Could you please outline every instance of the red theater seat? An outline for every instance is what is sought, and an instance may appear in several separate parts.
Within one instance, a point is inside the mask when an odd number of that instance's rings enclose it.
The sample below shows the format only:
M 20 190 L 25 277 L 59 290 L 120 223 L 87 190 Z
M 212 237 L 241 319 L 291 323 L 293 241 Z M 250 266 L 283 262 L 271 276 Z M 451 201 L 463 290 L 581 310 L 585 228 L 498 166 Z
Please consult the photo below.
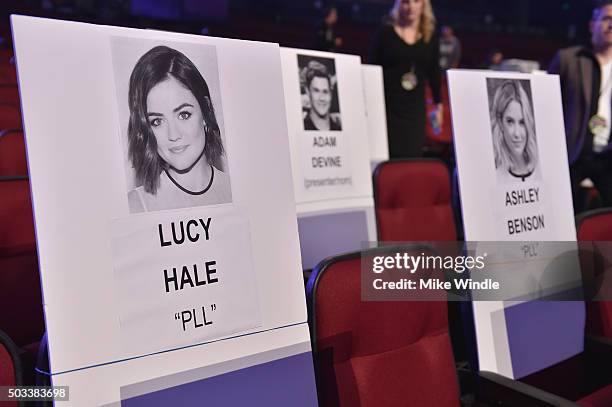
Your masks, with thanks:
M 374 195 L 376 220 L 379 240 L 383 242 L 427 241 L 455 241 L 458 237 L 453 208 L 450 178 L 447 168 L 443 162 L 433 159 L 408 159 L 404 160 L 394 160 L 381 163 L 374 172 Z M 459 361 L 466 359 L 466 345 L 461 321 L 462 317 L 459 303 L 451 302 L 448 307 L 454 352 Z
M 25 179 L 0 178 L 0 231 L 0 300 L 0 329 L 6 332 L 21 349 L 24 379 L 29 383 L 33 381 L 38 343 L 44 332 L 44 324 L 42 300 L 31 202 L 29 181 Z
M 0 227 L 2 231 L 0 234 L 0 249 L 3 253 L 10 252 L 15 252 L 25 248 L 30 248 L 35 246 L 35 240 L 34 227 L 29 181 L 26 179 L 6 179 L 0 178 L 0 195 L 2 198 L 0 201 Z
M 12 57 L 13 57 L 13 53 L 8 49 L 3 48 L 5 49 L 0 49 L 0 64 L 9 64 Z M 0 36 L 3 36 L 3 34 L 0 34 Z
M 370 256 L 380 254 L 380 249 L 358 252 L 325 260 L 315 268 L 309 280 L 307 290 L 313 349 L 317 376 L 320 406 L 391 406 L 436 407 L 459 406 L 459 388 L 449 336 L 446 303 L 438 301 L 424 302 L 367 302 L 361 300 L 361 284 L 360 267 L 361 255 Z
M 0 84 L 6 84 L 17 85 L 17 75 L 15 67 L 12 63 L 9 62 L 0 64 Z
M 578 241 L 585 242 L 612 242 L 612 209 L 608 208 L 604 208 L 585 212 L 576 217 L 577 237 Z M 587 332 L 591 334 L 603 336 L 612 340 L 612 301 L 595 301 L 587 303 Z M 608 279 L 612 276 L 610 270 L 605 270 Z M 606 249 L 609 250 L 612 243 L 605 243 Z M 610 287 L 609 281 L 604 288 Z
M 0 103 L 0 130 L 15 129 L 22 129 L 21 113 L 18 105 L 7 103 Z
M 20 107 L 20 99 L 17 85 L 11 84 L 0 84 L 0 103 L 10 104 L 16 107 Z
M 39 341 L 44 331 L 40 285 L 29 184 L 28 180 L 2 180 L 0 184 L 0 228 L 2 232 L 0 236 L 0 310 L 0 329 L 5 330 L 20 347 Z
M 582 407 L 609 407 L 612 400 L 612 385 L 605 387 L 594 393 L 578 401 L 577 404 Z
M 612 209 L 607 208 L 589 211 L 583 213 L 576 217 L 577 235 L 577 239 L 580 241 L 612 241 Z
M 447 168 L 441 161 L 430 159 L 416 159 L 412 160 L 395 160 L 382 163 L 376 168 L 374 176 L 374 194 L 379 241 L 430 241 L 457 240 L 457 234 L 451 201 L 451 193 L 450 180 Z
M 0 177 L 15 176 L 26 176 L 28 173 L 25 144 L 23 132 L 19 130 L 10 131 L 0 132 Z
M 0 331 L 0 386 L 13 386 L 22 385 L 21 374 L 21 368 L 20 361 L 18 357 L 18 350 L 16 346 L 10 338 L 4 332 Z M 0 401 L 0 407 L 17 407 L 19 406 L 18 402 Z

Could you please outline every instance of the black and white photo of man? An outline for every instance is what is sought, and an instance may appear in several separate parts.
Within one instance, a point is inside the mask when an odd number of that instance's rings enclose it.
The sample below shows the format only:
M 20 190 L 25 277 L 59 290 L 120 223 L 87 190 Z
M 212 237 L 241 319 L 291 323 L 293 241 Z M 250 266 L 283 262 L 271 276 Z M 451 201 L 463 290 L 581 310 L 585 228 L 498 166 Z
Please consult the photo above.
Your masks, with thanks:
M 341 125 L 337 94 L 337 86 L 335 74 L 335 64 L 333 59 L 298 55 L 298 65 L 300 69 L 300 81 L 301 79 L 304 130 L 335 131 L 341 131 Z

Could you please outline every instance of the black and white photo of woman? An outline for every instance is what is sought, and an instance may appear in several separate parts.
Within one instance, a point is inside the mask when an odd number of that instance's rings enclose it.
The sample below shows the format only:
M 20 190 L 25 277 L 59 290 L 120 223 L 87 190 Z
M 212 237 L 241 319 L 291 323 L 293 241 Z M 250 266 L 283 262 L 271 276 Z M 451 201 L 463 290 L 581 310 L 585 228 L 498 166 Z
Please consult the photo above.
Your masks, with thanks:
M 496 170 L 498 181 L 505 183 L 519 181 L 524 181 L 537 173 L 538 156 L 533 108 L 533 103 L 523 84 L 529 85 L 529 81 L 508 79 L 491 79 L 487 80 L 489 88 L 489 98 L 491 125 Z
M 129 118 L 127 127 L 128 157 L 133 169 L 135 187 L 128 192 L 128 200 L 131 213 L 143 212 L 227 203 L 232 201 L 229 175 L 224 170 L 225 151 L 208 84 L 194 63 L 183 53 L 167 46 L 155 46 L 140 57 L 130 75 L 128 96 Z

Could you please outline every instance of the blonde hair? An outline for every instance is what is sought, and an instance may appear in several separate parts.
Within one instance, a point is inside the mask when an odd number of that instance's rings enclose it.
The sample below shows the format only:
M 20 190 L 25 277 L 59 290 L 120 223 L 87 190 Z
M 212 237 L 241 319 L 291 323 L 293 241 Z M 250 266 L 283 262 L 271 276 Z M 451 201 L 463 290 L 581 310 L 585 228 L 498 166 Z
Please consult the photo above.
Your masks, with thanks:
M 419 33 L 426 43 L 429 42 L 434 34 L 436 27 L 436 20 L 431 3 L 431 0 L 422 0 L 423 4 L 423 8 L 419 23 Z M 400 18 L 400 14 L 399 10 L 402 0 L 396 0 L 389 13 L 390 20 L 394 23 L 398 23 Z
M 524 118 L 527 138 L 522 157 L 527 165 L 528 172 L 532 172 L 536 166 L 537 160 L 537 145 L 535 137 L 535 123 L 533 109 L 531 102 L 526 92 L 521 84 L 516 80 L 505 80 L 499 86 L 494 95 L 490 113 L 492 128 L 495 163 L 496 169 L 501 168 L 508 170 L 517 163 L 510 152 L 503 135 L 502 124 L 504 113 L 512 101 L 519 103 Z

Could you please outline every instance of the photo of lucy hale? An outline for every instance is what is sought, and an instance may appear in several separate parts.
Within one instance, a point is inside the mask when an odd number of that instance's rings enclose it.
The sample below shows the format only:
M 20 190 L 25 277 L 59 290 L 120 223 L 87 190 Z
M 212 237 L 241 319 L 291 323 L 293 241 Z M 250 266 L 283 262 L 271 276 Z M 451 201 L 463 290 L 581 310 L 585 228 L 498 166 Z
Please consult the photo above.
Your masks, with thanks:
M 131 213 L 228 203 L 232 200 L 229 175 L 222 171 L 224 160 L 224 149 L 220 131 L 207 82 L 193 63 L 182 53 L 166 46 L 156 46 L 140 57 L 130 76 L 128 98 L 129 109 L 128 136 L 128 157 L 134 170 L 136 187 L 127 193 Z

